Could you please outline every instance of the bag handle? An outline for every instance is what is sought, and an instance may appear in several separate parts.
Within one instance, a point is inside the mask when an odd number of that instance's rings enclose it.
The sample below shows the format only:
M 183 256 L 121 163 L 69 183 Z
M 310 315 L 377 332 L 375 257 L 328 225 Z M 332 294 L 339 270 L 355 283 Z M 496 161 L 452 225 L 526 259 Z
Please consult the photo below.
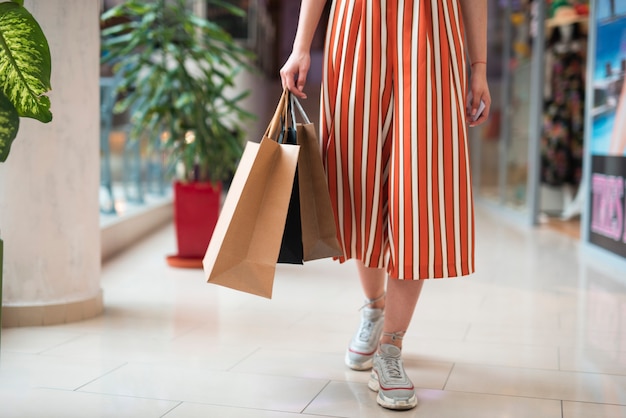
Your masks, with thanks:
M 287 107 L 288 91 L 289 90 L 285 89 L 282 94 L 274 114 L 265 132 L 265 136 L 276 141 L 279 139 L 280 132 L 285 129 L 285 122 L 287 111 Z
M 296 116 L 295 109 L 297 109 L 306 124 L 311 124 L 310 120 L 300 102 L 289 90 L 285 88 L 282 94 L 274 114 L 265 132 L 265 136 L 280 143 L 281 141 L 281 137 L 285 136 L 287 130 L 291 127 L 296 128 Z
M 300 114 L 304 120 L 305 124 L 309 124 L 311 123 L 299 100 L 292 94 L 290 94 L 290 100 L 292 119 L 294 122 L 294 126 L 296 120 L 294 108 L 295 107 L 297 108 Z
M 278 137 L 277 142 L 281 144 L 290 144 L 295 145 L 297 144 L 296 133 L 297 126 L 295 116 L 294 108 L 291 100 L 292 94 L 287 90 L 287 101 L 286 99 L 287 106 L 284 115 L 284 119 L 281 119 L 281 131 Z

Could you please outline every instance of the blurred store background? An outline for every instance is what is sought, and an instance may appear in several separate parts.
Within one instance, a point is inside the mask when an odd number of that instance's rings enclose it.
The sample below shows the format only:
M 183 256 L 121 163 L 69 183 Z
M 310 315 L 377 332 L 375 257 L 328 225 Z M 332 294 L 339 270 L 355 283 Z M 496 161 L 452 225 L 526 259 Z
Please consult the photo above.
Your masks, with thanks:
M 22 312 L 3 316 L 3 324 L 27 323 L 48 318 L 42 306 L 64 307 L 57 320 L 67 320 L 65 304 L 89 301 L 88 317 L 103 311 L 99 280 L 100 265 L 155 230 L 173 221 L 173 183 L 176 167 L 168 162 L 164 133 L 145 133 L 132 137 L 132 111 L 113 112 L 121 79 L 108 64 L 100 62 L 109 53 L 102 45 L 102 33 L 125 17 L 121 16 L 98 23 L 100 16 L 126 0 L 25 0 L 25 5 L 39 20 L 50 41 L 53 63 L 53 122 L 48 126 L 23 125 L 8 162 L 0 167 L 0 228 L 4 245 L 4 278 L 3 311 Z M 490 121 L 470 132 L 475 202 L 506 221 L 527 228 L 551 228 L 579 243 L 582 256 L 626 272 L 626 1 L 609 0 L 534 0 L 489 0 L 488 73 L 493 103 Z M 296 0 L 234 0 L 226 2 L 243 10 L 242 16 L 234 16 L 206 0 L 187 0 L 186 9 L 223 27 L 251 56 L 247 70 L 239 72 L 228 94 L 233 96 L 249 91 L 241 106 L 255 117 L 242 124 L 243 141 L 260 141 L 282 89 L 277 74 L 290 52 L 297 24 L 300 2 Z M 312 121 L 319 121 L 319 91 L 328 6 L 313 43 L 311 72 L 308 78 L 305 107 Z M 153 4 L 169 4 L 179 0 L 154 0 Z

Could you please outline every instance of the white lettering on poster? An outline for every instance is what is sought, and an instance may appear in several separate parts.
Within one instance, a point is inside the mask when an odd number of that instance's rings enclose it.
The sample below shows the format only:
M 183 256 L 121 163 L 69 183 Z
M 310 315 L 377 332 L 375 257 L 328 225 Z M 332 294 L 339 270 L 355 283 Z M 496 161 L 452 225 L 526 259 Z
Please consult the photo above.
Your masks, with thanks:
M 592 210 L 591 231 L 595 233 L 612 239 L 616 241 L 623 240 L 626 244 L 626 232 L 624 229 L 624 215 L 626 211 L 626 205 L 623 201 L 625 181 L 623 177 L 615 176 L 610 176 L 594 173 L 592 177 L 592 192 L 593 196 L 592 205 Z

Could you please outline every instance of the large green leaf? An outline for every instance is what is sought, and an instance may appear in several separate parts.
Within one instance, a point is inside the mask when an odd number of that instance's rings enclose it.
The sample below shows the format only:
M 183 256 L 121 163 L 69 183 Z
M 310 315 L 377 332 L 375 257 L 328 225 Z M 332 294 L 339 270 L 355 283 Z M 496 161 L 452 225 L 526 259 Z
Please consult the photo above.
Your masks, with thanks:
M 15 107 L 19 115 L 36 119 L 42 122 L 48 122 L 53 118 L 50 109 L 50 100 L 45 94 L 50 91 L 51 58 L 48 43 L 40 26 L 30 13 L 22 6 L 14 2 L 2 2 L 0 6 L 0 86 L 5 94 Z
M 5 95 L 0 92 L 0 162 L 6 161 L 10 150 L 11 145 L 17 134 L 19 127 L 19 116 L 15 108 Z

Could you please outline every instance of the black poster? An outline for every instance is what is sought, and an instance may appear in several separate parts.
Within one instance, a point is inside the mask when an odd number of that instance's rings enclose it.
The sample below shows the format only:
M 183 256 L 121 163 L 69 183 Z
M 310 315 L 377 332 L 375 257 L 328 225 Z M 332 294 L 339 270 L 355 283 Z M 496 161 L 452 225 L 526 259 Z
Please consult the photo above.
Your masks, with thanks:
M 620 156 L 597 156 L 592 156 L 591 190 L 589 211 L 590 215 L 589 232 L 589 241 L 603 248 L 626 258 L 626 157 Z

